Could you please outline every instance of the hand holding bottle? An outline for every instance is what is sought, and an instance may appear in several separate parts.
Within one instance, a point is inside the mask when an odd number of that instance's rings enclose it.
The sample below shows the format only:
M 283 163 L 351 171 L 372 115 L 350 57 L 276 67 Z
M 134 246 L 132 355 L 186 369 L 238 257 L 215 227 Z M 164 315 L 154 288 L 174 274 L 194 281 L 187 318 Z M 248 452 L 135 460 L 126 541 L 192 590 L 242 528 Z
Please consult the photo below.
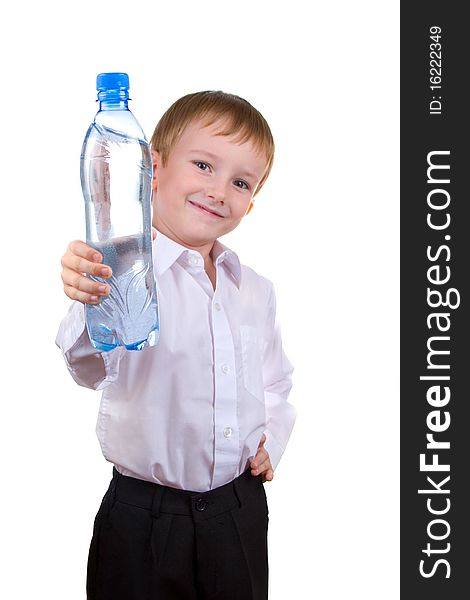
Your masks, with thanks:
M 86 304 L 97 304 L 100 300 L 100 298 L 109 294 L 109 286 L 100 282 L 95 281 L 85 276 L 88 275 L 107 279 L 112 275 L 112 271 L 110 267 L 102 263 L 103 258 L 101 254 L 81 240 L 75 240 L 70 242 L 65 253 L 61 259 L 62 271 L 61 275 L 65 294 L 70 298 Z M 152 240 L 154 240 L 157 234 L 157 230 L 152 226 Z

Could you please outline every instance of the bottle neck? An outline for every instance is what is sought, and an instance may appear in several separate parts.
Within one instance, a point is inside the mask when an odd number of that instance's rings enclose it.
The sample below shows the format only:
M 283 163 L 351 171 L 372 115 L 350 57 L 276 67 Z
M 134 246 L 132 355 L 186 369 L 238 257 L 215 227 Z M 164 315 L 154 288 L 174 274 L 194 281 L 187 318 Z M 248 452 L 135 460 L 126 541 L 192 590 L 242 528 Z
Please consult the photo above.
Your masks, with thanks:
M 128 110 L 128 100 L 110 99 L 106 99 L 108 100 L 99 101 L 99 111 L 109 111 Z
M 124 88 L 118 89 L 102 89 L 98 91 L 97 101 L 100 103 L 100 111 L 111 111 L 128 110 L 129 90 Z

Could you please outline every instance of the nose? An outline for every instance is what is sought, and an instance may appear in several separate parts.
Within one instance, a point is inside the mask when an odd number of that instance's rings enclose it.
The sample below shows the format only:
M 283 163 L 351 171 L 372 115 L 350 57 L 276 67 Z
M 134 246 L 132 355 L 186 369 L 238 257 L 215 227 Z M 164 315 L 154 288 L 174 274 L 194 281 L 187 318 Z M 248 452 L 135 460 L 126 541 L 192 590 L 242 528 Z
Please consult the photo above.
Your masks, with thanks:
M 221 179 L 213 178 L 206 189 L 207 197 L 213 200 L 213 201 L 224 202 L 225 198 L 225 183 Z

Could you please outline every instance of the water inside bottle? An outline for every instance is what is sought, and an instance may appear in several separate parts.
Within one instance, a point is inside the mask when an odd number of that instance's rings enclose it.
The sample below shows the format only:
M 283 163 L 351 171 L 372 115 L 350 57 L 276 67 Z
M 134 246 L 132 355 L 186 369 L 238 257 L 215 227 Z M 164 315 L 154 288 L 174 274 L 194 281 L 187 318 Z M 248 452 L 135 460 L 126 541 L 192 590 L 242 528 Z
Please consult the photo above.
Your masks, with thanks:
M 112 276 L 106 279 L 90 277 L 96 281 L 107 283 L 110 287 L 110 294 L 102 299 L 98 305 L 86 305 L 89 334 L 94 346 L 103 351 L 109 350 L 119 345 L 125 346 L 128 350 L 140 350 L 148 346 L 154 346 L 158 340 L 159 326 L 156 318 L 157 304 L 154 288 L 153 274 L 151 270 L 151 242 L 147 235 L 135 235 L 112 239 L 103 243 L 92 244 L 103 256 L 103 264 L 109 265 L 113 272 Z

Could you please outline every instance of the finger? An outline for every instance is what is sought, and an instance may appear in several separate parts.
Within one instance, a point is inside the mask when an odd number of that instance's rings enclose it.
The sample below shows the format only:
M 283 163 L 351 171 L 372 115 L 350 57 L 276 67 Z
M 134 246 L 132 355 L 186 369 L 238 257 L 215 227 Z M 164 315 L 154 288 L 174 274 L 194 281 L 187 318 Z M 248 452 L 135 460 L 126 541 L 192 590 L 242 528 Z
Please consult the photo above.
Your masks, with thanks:
M 256 473 L 261 473 L 267 470 L 268 469 L 273 468 L 269 459 L 267 459 L 253 469 L 258 472 Z
M 266 440 L 266 435 L 263 433 L 260 440 L 258 447 L 264 444 Z
M 102 254 L 81 240 L 74 240 L 69 244 L 66 252 L 62 258 L 61 262 L 63 267 L 69 268 L 79 272 L 101 277 L 109 277 L 112 271 L 108 265 L 101 264 L 103 260 Z
M 68 297 L 72 299 L 80 302 L 84 304 L 98 304 L 101 299 L 99 296 L 94 295 L 83 292 L 71 286 L 64 285 L 64 291 Z
M 62 258 L 61 263 L 64 270 L 67 269 L 83 275 L 83 273 L 97 277 L 104 278 L 110 277 L 112 273 L 112 269 L 107 265 L 105 265 L 100 262 L 93 262 L 79 255 L 69 252 L 67 252 Z M 101 261 L 101 255 L 97 252 L 94 256 L 98 256 Z
M 90 278 L 70 269 L 64 268 L 62 272 L 62 279 L 64 286 L 64 290 L 67 295 L 73 299 L 81 300 L 81 302 L 94 301 L 90 296 L 107 296 L 110 291 L 110 286 L 99 281 L 95 281 Z M 74 290 L 78 293 L 76 294 L 72 291 Z
M 102 262 L 103 258 L 102 254 L 98 251 L 81 240 L 75 240 L 70 242 L 66 251 L 86 259 L 91 262 Z
M 266 471 L 273 468 L 272 467 L 270 460 L 268 459 L 260 464 L 259 466 L 253 467 L 252 465 L 252 474 L 257 475 Z
M 251 465 L 256 468 L 258 466 L 269 458 L 269 454 L 268 453 L 264 448 L 260 448 L 257 452 L 255 457 L 252 462 Z
M 272 481 L 272 480 L 274 476 L 274 472 L 272 469 L 268 469 L 268 470 L 263 476 L 263 480 L 266 481 Z
M 157 230 L 156 228 L 152 226 L 152 240 L 156 240 L 155 239 L 157 235 Z

